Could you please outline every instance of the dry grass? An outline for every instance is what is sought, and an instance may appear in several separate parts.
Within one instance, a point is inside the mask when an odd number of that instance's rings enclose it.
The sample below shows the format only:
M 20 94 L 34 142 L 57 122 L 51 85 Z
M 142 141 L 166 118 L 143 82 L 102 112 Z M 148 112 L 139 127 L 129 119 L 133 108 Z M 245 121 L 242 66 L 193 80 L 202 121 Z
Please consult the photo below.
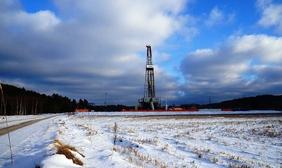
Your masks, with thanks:
M 141 144 L 146 144 L 157 145 L 159 143 L 158 139 L 144 138 L 138 139 L 134 138 L 136 139 L 132 139 L 132 141 L 135 141 Z
M 156 158 L 152 158 L 152 156 L 142 153 L 136 148 L 130 146 L 128 147 L 119 147 L 117 146 L 112 149 L 112 150 L 119 153 L 124 154 L 128 156 L 128 161 L 135 164 L 140 166 L 143 167 L 147 164 L 151 164 L 155 166 L 156 167 L 163 168 L 167 168 L 167 165 L 163 162 L 160 160 Z
M 83 157 L 85 156 L 80 153 L 73 147 L 69 145 L 66 145 L 59 141 L 60 140 L 56 140 L 55 139 L 54 144 L 57 149 L 57 154 L 62 154 L 66 156 L 66 158 L 71 159 L 75 165 L 76 164 L 82 166 L 83 164 L 83 162 L 81 160 L 74 156 L 75 155 L 71 152 L 76 152 L 82 156 Z
M 86 131 L 86 136 L 90 136 L 98 134 L 98 131 L 92 128 L 91 128 L 88 126 L 80 124 L 77 124 L 78 127 Z

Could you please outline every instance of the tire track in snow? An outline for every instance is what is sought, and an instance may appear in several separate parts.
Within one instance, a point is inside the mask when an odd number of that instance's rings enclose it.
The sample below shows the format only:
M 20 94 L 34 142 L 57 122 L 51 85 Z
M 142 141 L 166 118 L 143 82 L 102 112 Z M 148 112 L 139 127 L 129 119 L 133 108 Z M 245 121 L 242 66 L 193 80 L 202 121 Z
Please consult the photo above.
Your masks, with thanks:
M 37 119 L 28 121 L 18 124 L 10 126 L 5 128 L 1 128 L 0 131 L 0 136 L 7 134 L 9 132 L 11 132 L 27 126 L 30 125 L 31 125 L 37 122 L 48 119 L 56 116 L 50 116 L 52 117 L 48 117 L 41 119 Z

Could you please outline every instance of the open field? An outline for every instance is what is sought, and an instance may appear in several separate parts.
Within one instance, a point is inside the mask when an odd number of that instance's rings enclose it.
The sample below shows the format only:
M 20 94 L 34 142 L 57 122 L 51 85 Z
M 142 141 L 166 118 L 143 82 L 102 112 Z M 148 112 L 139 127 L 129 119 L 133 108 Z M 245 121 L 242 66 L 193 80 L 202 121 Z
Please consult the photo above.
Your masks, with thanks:
M 282 161 L 282 116 L 270 117 L 213 117 L 170 117 L 166 116 L 160 117 L 131 117 L 119 116 L 115 117 L 107 116 L 83 115 L 75 115 L 71 116 L 63 115 L 50 119 L 44 120 L 11 133 L 14 156 L 14 167 L 33 167 L 36 165 L 43 167 L 82 167 L 74 162 L 82 163 L 84 167 L 233 167 L 235 168 L 240 167 L 244 168 L 251 167 L 281 167 Z M 7 167 L 9 164 L 9 151 L 5 136 L 0 136 L 0 147 L 1 151 L 0 158 L 0 167 Z M 66 156 L 72 158 L 67 160 Z

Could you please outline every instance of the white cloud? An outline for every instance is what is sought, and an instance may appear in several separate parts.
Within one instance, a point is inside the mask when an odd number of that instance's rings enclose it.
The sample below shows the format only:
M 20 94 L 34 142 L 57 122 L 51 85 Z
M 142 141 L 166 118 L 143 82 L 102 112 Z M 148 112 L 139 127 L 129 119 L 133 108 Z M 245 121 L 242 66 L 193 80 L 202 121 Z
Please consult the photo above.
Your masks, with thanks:
M 8 6 L 11 5 L 11 10 L 4 10 L 0 13 L 1 25 L 11 29 L 25 30 L 44 31 L 49 31 L 59 24 L 61 19 L 57 18 L 53 12 L 46 10 L 39 11 L 34 13 L 28 13 L 24 11 L 20 10 L 16 10 L 15 8 L 19 8 L 19 6 L 12 6 L 12 5 L 8 3 L 7 7 Z M 4 0 L 3 2 L 2 6 L 4 4 Z
M 185 15 L 178 17 L 179 23 L 177 27 L 178 29 L 177 33 L 180 37 L 189 42 L 196 36 L 199 34 L 199 28 L 198 30 L 197 25 L 199 21 L 199 19 L 194 16 L 193 16 L 186 14 Z
M 206 21 L 205 22 L 206 25 L 209 26 L 214 26 L 220 24 L 224 24 L 231 23 L 234 19 L 235 15 L 233 13 L 231 14 L 226 14 L 221 10 L 217 7 L 214 7 L 210 12 L 208 17 Z
M 15 13 L 15 14 L 11 19 L 10 17 L 10 22 L 14 22 L 9 25 L 17 23 L 19 27 L 20 26 L 29 27 L 35 30 L 44 31 L 50 30 L 60 23 L 60 21 L 52 12 L 48 11 L 40 11 L 35 13 L 31 13 L 31 14 L 21 11 L 22 12 Z
M 206 97 L 204 95 L 217 95 L 218 98 L 230 98 L 250 93 L 256 94 L 271 93 L 278 93 L 279 91 L 278 83 L 282 85 L 282 76 L 281 72 L 282 62 L 282 37 L 269 36 L 265 35 L 244 35 L 242 36 L 231 36 L 221 47 L 214 49 L 199 49 L 191 53 L 182 61 L 181 70 L 186 80 L 183 90 L 189 95 Z
M 282 48 L 281 50 L 282 42 L 282 38 L 280 37 L 271 36 L 263 35 L 244 35 L 246 36 L 239 37 L 235 37 L 230 39 L 231 43 L 233 43 L 233 50 L 234 54 L 242 55 L 247 56 L 251 58 L 255 57 L 260 59 L 261 61 L 269 63 L 282 63 Z
M 282 33 L 282 4 L 274 3 L 270 2 L 272 1 L 258 0 L 257 2 L 257 6 L 258 6 L 262 13 L 262 15 L 259 21 L 258 20 L 258 24 L 264 27 L 273 27 L 278 33 Z
M 216 52 L 211 49 L 197 49 L 196 51 L 192 53 L 192 54 L 196 56 L 197 59 L 201 59 L 214 55 L 214 52 Z
M 224 18 L 222 11 L 220 10 L 216 7 L 212 9 L 210 13 L 206 23 L 208 26 L 212 26 L 217 23 L 222 22 Z

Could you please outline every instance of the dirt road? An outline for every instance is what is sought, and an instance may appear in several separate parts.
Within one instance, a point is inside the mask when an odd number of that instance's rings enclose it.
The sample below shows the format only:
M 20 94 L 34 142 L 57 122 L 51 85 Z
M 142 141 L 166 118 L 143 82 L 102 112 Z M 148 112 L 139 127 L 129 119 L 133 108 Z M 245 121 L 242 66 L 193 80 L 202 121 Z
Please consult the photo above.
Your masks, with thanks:
M 24 127 L 35 123 L 40 121 L 54 117 L 55 116 L 50 116 L 52 117 L 48 117 L 41 119 L 37 119 L 29 121 L 24 122 L 19 124 L 10 126 L 5 128 L 0 129 L 0 136 L 1 136 L 8 133 L 9 132 L 11 132 Z

